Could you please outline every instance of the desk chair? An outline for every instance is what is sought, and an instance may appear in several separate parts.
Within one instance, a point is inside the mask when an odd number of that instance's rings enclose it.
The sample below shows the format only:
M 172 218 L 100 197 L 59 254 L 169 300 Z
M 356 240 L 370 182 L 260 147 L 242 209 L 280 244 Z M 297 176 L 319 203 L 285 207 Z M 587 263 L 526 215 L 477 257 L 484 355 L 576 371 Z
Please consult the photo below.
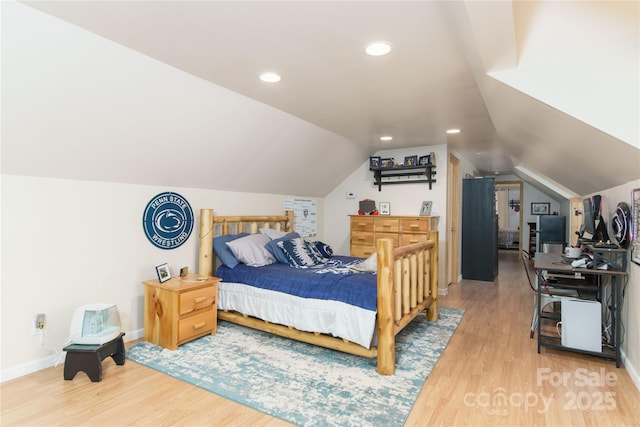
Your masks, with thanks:
M 530 332 L 530 338 L 533 338 L 537 329 L 539 320 L 538 311 L 538 303 L 537 299 L 538 295 L 537 288 L 537 282 L 538 276 L 534 269 L 533 260 L 528 252 L 522 249 L 522 259 L 525 271 L 530 287 L 536 296 Z M 577 297 L 578 293 L 573 290 L 553 288 L 545 278 L 541 276 L 540 278 L 543 289 L 540 294 L 541 302 L 540 306 L 542 311 L 549 304 L 557 302 L 561 302 L 562 298 L 571 297 Z

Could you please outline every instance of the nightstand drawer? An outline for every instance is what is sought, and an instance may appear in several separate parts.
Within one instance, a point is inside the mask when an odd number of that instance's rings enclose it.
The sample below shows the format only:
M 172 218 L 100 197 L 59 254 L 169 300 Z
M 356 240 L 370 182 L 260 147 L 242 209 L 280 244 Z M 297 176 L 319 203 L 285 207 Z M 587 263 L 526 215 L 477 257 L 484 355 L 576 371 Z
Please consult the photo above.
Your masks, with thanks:
M 179 315 L 182 315 L 214 305 L 216 302 L 217 292 L 217 288 L 209 286 L 181 293 L 179 298 L 180 302 L 180 306 Z
M 217 313 L 212 309 L 208 309 L 200 313 L 180 319 L 178 322 L 178 343 L 181 343 L 199 335 L 203 335 L 211 332 L 216 326 L 216 317 Z
M 374 225 L 374 218 L 370 217 L 361 216 L 351 217 L 351 228 L 352 232 L 358 231 L 361 232 L 373 232 L 374 228 L 373 223 Z

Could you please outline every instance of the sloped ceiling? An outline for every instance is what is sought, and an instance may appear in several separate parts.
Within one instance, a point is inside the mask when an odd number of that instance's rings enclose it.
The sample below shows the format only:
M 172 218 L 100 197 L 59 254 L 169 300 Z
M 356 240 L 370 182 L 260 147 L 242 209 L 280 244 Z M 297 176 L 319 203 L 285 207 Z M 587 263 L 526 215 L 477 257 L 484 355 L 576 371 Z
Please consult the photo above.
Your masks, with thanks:
M 639 7 L 637 2 L 245 2 L 148 1 L 144 2 L 2 2 L 2 82 L 3 88 L 2 171 L 7 173 L 314 196 L 323 197 L 377 150 L 445 144 L 474 165 L 481 174 L 518 174 L 528 181 L 542 175 L 546 184 L 563 189 L 561 196 L 589 194 L 640 178 L 640 153 L 638 139 L 638 71 Z M 385 57 L 369 58 L 361 52 L 367 41 L 389 40 L 395 49 Z M 267 70 L 280 72 L 284 79 L 274 86 L 259 82 L 257 75 Z M 382 144 L 378 137 L 391 133 L 394 142 Z M 446 128 L 460 128 L 462 133 L 447 137 Z

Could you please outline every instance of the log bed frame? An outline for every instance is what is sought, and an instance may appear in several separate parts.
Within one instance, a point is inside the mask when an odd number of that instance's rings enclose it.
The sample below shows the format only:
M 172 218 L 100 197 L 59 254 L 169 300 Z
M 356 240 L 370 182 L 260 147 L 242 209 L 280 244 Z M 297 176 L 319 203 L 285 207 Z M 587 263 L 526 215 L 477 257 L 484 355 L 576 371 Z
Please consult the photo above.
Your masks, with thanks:
M 437 297 L 438 293 L 438 231 L 431 231 L 428 241 L 395 248 L 391 239 L 378 239 L 377 244 L 377 329 L 378 343 L 377 347 L 366 348 L 352 342 L 324 334 L 302 331 L 287 326 L 271 323 L 236 312 L 219 310 L 217 318 L 281 336 L 332 349 L 369 358 L 377 358 L 377 372 L 382 375 L 393 375 L 395 371 L 395 336 L 418 315 L 426 309 L 428 321 L 437 321 L 438 317 Z M 213 252 L 213 240 L 215 236 L 245 232 L 253 234 L 258 233 L 260 228 L 272 228 L 276 230 L 288 232 L 293 231 L 294 217 L 293 211 L 286 211 L 285 215 L 249 216 L 214 216 L 212 209 L 201 209 L 200 224 L 199 275 L 213 276 L 216 261 Z

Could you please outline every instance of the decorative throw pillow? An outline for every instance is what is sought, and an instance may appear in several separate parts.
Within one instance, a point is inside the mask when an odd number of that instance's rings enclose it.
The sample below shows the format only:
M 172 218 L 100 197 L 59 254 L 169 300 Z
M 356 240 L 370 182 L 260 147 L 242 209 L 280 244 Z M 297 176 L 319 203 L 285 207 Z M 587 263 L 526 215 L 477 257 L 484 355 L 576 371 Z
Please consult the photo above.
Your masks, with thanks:
M 295 232 L 287 234 L 283 237 L 272 240 L 265 245 L 267 249 L 275 258 L 279 263 L 289 264 L 289 259 L 284 253 L 282 249 L 277 245 L 279 241 L 291 240 L 295 238 L 300 238 L 299 234 Z
M 303 238 L 297 238 L 289 240 L 281 241 L 276 244 L 280 247 L 288 260 L 288 264 L 295 267 L 309 267 L 324 262 L 324 259 L 319 259 L 315 253 L 310 248 L 311 245 Z
M 333 249 L 328 245 L 322 242 L 318 241 L 317 240 L 314 244 L 317 250 L 318 250 L 322 257 L 327 258 L 331 258 L 333 255 Z
M 267 235 L 261 234 L 252 234 L 245 237 L 240 238 L 227 243 L 233 254 L 238 260 L 248 266 L 257 267 L 271 264 L 277 261 L 272 254 L 265 248 L 266 244 L 271 241 Z
M 266 228 L 260 228 L 259 230 L 261 234 L 265 234 L 266 235 L 271 239 L 273 240 L 285 237 L 289 233 L 272 229 Z
M 224 265 L 230 268 L 234 268 L 240 261 L 235 257 L 231 250 L 225 243 L 250 235 L 247 233 L 241 233 L 239 234 L 232 234 L 220 236 L 214 238 L 213 247 L 214 253 L 220 260 Z
M 305 243 L 307 246 L 308 250 L 317 261 L 317 263 L 322 263 L 326 262 L 328 258 L 325 258 L 316 246 L 315 243 L 305 239 Z

